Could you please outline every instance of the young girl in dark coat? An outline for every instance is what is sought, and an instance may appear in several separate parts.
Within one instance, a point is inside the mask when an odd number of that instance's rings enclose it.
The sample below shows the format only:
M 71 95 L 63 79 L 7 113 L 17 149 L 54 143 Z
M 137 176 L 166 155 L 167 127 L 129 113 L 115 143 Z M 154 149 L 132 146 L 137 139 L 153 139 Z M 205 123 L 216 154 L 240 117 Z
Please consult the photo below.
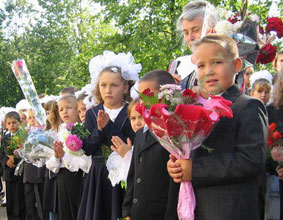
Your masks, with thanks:
M 88 110 L 86 114 L 86 119 L 85 126 L 92 134 L 85 140 L 83 149 L 87 155 L 92 155 L 92 166 L 89 173 L 85 178 L 85 182 L 78 217 L 79 220 L 116 220 L 121 217 L 121 209 L 123 198 L 123 191 L 119 185 L 112 187 L 108 175 L 108 171 L 105 164 L 105 159 L 102 148 L 110 148 L 112 144 L 111 140 L 113 136 L 119 136 L 125 143 L 128 137 L 133 141 L 134 137 L 134 133 L 131 127 L 127 112 L 129 93 L 131 82 L 128 80 L 136 79 L 141 68 L 139 64 L 134 64 L 130 58 L 126 63 L 120 60 L 128 56 L 131 58 L 131 54 L 115 54 L 111 52 L 104 52 L 104 54 L 93 58 L 90 63 L 90 71 L 92 75 L 92 80 L 98 80 L 95 91 L 96 98 L 99 104 L 93 108 Z

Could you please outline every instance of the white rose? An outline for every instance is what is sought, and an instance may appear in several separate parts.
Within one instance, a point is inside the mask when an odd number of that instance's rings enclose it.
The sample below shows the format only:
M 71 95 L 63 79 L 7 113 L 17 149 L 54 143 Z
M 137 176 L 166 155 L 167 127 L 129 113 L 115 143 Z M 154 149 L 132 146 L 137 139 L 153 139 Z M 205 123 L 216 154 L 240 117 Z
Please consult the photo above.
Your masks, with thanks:
M 232 25 L 229 21 L 223 20 L 221 21 L 220 21 L 216 24 L 215 29 L 216 33 L 219 33 L 227 35 L 232 35 L 233 33 Z

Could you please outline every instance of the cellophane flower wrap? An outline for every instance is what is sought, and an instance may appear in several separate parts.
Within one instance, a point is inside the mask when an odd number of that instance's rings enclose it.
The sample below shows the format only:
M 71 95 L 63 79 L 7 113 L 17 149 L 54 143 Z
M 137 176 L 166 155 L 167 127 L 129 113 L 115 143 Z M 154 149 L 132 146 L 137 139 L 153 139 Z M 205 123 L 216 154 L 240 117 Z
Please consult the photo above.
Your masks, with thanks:
M 33 128 L 28 132 L 28 136 L 21 149 L 16 150 L 18 155 L 27 162 L 32 164 L 38 167 L 40 167 L 44 166 L 47 160 L 53 155 L 54 155 L 53 144 L 57 137 L 55 136 L 57 136 L 56 132 L 51 131 L 47 131 L 41 128 Z
M 31 106 L 34 112 L 35 116 L 37 120 L 41 126 L 45 126 L 46 122 L 46 116 L 45 111 L 42 106 L 41 104 L 31 77 L 26 64 L 24 60 L 22 59 L 18 59 L 14 61 L 13 60 L 11 67 L 14 74 L 20 86 L 25 97 Z
M 222 116 L 233 117 L 232 111 L 229 106 L 231 106 L 231 102 L 219 96 L 210 96 L 206 98 L 200 94 L 197 94 L 188 89 L 181 91 L 181 86 L 168 84 L 161 86 L 158 96 L 154 96 L 149 89 L 140 94 L 143 103 L 137 105 L 137 110 L 143 117 L 150 130 L 164 148 L 178 159 L 189 159 L 191 151 L 201 146 L 201 145 L 204 140 L 210 133 L 213 127 L 219 120 Z M 179 199 L 177 209 L 179 219 L 184 220 L 193 220 L 196 203 L 195 197 L 191 181 L 183 181 L 181 184 L 179 194 Z
M 276 129 L 277 126 L 276 123 L 272 123 L 269 125 L 268 132 L 268 142 L 267 140 L 268 147 L 270 151 L 270 154 L 273 160 L 277 162 L 281 165 L 283 165 L 283 135 L 277 130 Z

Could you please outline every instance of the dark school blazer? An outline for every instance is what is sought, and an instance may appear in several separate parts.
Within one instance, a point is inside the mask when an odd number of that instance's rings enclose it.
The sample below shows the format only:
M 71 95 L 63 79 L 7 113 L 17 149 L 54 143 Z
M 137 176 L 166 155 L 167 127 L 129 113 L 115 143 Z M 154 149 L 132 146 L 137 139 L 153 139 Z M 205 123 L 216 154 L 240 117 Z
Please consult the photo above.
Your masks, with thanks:
M 134 144 L 134 149 L 130 168 L 127 179 L 127 190 L 122 209 L 122 217 L 130 216 L 134 220 L 162 220 L 166 219 L 171 220 L 177 219 L 177 203 L 179 187 L 179 184 L 174 183 L 167 172 L 167 162 L 169 159 L 169 154 L 152 135 L 149 130 L 144 133 L 142 128 L 136 134 L 136 138 Z
M 231 108 L 233 111 L 233 118 L 221 118 L 203 144 L 208 147 L 213 149 L 212 154 L 202 148 L 198 148 L 192 152 L 192 181 L 196 197 L 196 201 L 195 220 L 258 220 L 258 177 L 264 169 L 266 155 L 265 155 L 267 136 L 267 120 L 265 107 L 261 101 L 242 94 L 237 87 L 234 85 L 221 96 L 233 102 Z
M 9 133 L 2 137 L 0 149 L 0 161 L 3 171 L 3 180 L 6 181 L 14 181 L 19 179 L 18 176 L 14 176 L 15 168 L 11 168 L 6 165 L 7 162 L 9 158 L 8 157 L 5 152 L 5 148 L 9 146 L 9 143 L 11 139 L 11 134 Z M 14 158 L 15 166 L 21 160 L 15 157 Z
M 102 154 L 101 147 L 103 144 L 109 147 L 113 144 L 111 140 L 112 136 L 119 136 L 126 143 L 127 138 L 129 137 L 133 144 L 134 137 L 135 135 L 132 129 L 129 121 L 127 107 L 128 109 L 128 104 L 125 105 L 119 113 L 117 117 L 113 123 L 110 119 L 106 126 L 101 132 L 97 128 L 97 115 L 99 110 L 104 110 L 103 104 L 99 104 L 93 108 L 88 110 L 86 114 L 86 118 L 85 127 L 87 129 L 91 132 L 90 136 L 84 140 L 83 148 L 86 155 L 101 156 Z

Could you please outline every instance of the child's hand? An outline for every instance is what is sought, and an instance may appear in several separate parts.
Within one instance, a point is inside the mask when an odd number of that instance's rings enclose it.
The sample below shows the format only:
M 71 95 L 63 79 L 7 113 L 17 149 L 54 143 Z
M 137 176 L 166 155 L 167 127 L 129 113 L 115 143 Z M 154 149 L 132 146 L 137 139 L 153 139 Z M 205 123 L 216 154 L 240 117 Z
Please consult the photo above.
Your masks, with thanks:
M 6 163 L 7 166 L 11 168 L 13 168 L 17 165 L 14 164 L 14 156 L 10 155 L 8 155 L 8 159 L 9 158 Z
M 101 131 L 102 131 L 102 130 L 108 123 L 110 119 L 108 114 L 102 110 L 99 110 L 98 115 L 97 122 L 98 130 Z
M 55 141 L 54 146 L 55 157 L 57 158 L 61 158 L 63 157 L 65 153 L 63 149 L 63 143 L 59 141 Z
M 192 161 L 188 159 L 184 159 L 180 160 L 176 160 L 176 163 L 180 164 L 182 171 L 182 181 L 191 181 L 192 179 Z
M 179 183 L 182 181 L 191 181 L 192 179 L 192 161 L 190 160 L 177 160 L 174 156 L 170 154 L 170 159 L 167 163 L 167 168 L 169 175 L 173 178 L 174 182 Z
M 283 167 L 281 167 L 277 169 L 276 170 L 280 179 L 283 180 Z
M 111 140 L 114 145 L 111 146 L 111 149 L 116 152 L 122 157 L 124 157 L 126 153 L 130 150 L 131 150 L 132 146 L 131 140 L 128 137 L 127 140 L 127 144 L 123 142 L 123 140 L 117 136 L 113 136 Z
M 131 220 L 131 218 L 130 217 L 126 217 L 123 219 L 127 220 Z

